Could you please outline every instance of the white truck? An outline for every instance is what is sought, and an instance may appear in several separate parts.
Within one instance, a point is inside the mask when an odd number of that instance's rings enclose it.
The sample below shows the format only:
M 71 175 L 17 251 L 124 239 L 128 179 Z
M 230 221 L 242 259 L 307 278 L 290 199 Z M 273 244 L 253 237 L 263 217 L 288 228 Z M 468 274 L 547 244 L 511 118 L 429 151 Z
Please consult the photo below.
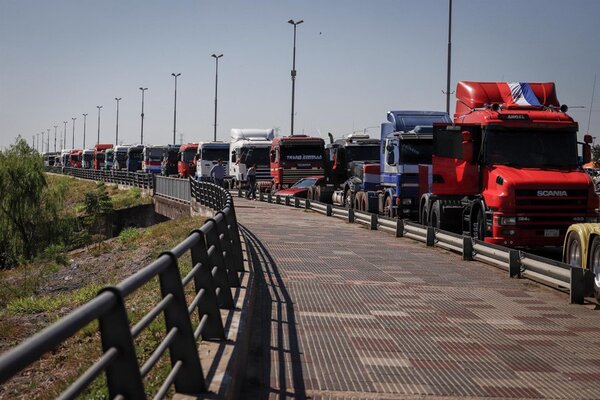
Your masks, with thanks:
M 234 188 L 238 188 L 246 184 L 247 176 L 247 169 L 252 165 L 256 166 L 257 187 L 261 190 L 266 190 L 272 186 L 272 179 L 270 171 L 270 153 L 272 140 L 275 135 L 274 129 L 231 129 L 231 136 L 229 164 L 230 187 Z
M 210 173 L 211 169 L 221 160 L 225 171 L 225 175 L 227 175 L 228 167 L 229 143 L 219 141 L 215 142 L 201 142 L 198 144 L 196 158 L 196 170 L 195 175 L 197 180 L 206 181 L 211 181 Z

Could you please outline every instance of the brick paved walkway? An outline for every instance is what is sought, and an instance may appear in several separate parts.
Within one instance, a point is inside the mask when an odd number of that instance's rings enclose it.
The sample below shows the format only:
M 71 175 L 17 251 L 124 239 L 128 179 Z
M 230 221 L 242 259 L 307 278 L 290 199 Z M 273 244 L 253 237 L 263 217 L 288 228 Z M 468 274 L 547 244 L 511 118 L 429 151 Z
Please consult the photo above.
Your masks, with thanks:
M 457 255 L 438 249 L 431 249 L 409 239 L 397 239 L 390 235 L 307 211 L 235 198 L 236 211 L 252 250 L 254 262 L 261 268 L 258 305 L 244 396 L 248 398 L 382 399 L 427 397 L 600 399 L 600 314 L 592 306 L 568 305 L 568 296 L 525 280 L 510 280 L 503 271 L 477 262 L 465 262 Z

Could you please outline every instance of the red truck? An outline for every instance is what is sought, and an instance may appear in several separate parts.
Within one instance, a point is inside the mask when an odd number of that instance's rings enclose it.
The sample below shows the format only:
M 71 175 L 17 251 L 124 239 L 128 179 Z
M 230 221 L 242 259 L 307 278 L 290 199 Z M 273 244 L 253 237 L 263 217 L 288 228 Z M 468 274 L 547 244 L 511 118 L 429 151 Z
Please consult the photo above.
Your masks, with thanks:
M 419 210 L 420 220 L 424 224 L 469 235 L 489 243 L 517 247 L 561 246 L 568 227 L 575 222 L 589 222 L 597 220 L 598 197 L 590 177 L 578 167 L 582 160 L 578 157 L 577 124 L 566 112 L 568 107 L 559 105 L 553 83 L 497 82 L 476 82 L 460 81 L 456 89 L 457 102 L 453 124 L 435 124 L 433 137 L 432 178 L 431 191 L 421 197 Z M 583 162 L 589 160 L 591 136 L 585 135 L 583 146 Z
M 106 149 L 110 148 L 114 148 L 112 144 L 97 144 L 94 148 L 93 168 L 97 170 L 102 169 L 104 169 L 105 159 L 105 153 Z
M 181 145 L 179 150 L 178 165 L 178 174 L 180 178 L 187 178 L 190 176 L 194 177 L 196 170 L 196 159 L 195 159 L 198 147 L 198 143 L 189 143 Z
M 68 165 L 72 168 L 81 168 L 82 164 L 82 150 L 80 149 L 73 149 L 71 150 L 70 151 L 70 157 L 69 161 L 70 165 Z
M 308 176 L 324 175 L 324 147 L 325 143 L 322 138 L 312 137 L 305 135 L 292 135 L 294 136 L 275 137 L 272 142 L 270 153 L 270 168 L 273 179 L 273 190 L 278 190 L 285 187 L 289 187 L 297 181 Z

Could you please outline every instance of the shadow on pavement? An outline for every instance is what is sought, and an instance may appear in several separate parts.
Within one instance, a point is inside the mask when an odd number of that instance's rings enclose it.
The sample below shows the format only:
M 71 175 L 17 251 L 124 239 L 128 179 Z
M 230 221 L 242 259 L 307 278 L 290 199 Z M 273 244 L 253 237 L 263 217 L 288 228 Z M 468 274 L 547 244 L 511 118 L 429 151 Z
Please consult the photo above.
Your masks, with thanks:
M 246 378 L 241 394 L 243 398 L 268 398 L 272 396 L 283 398 L 306 399 L 305 389 L 293 303 L 279 272 L 277 264 L 267 249 L 253 233 L 240 225 L 241 231 L 246 241 L 257 281 L 257 295 L 252 337 L 250 344 L 246 374 Z

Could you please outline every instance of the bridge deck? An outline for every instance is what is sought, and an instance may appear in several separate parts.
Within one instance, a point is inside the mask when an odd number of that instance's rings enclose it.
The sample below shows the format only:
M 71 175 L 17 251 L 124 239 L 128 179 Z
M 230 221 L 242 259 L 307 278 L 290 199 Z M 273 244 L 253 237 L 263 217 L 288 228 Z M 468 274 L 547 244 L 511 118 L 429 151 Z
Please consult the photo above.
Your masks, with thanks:
M 423 397 L 528 398 L 600 398 L 600 326 L 598 313 L 591 306 L 569 305 L 567 295 L 524 280 L 509 279 L 504 272 L 481 263 L 462 261 L 459 256 L 415 242 L 303 210 L 236 198 L 236 211 L 252 249 L 254 262 L 263 266 L 258 275 L 260 284 L 245 394 L 249 397 L 333 399 L 351 398 L 380 399 Z

